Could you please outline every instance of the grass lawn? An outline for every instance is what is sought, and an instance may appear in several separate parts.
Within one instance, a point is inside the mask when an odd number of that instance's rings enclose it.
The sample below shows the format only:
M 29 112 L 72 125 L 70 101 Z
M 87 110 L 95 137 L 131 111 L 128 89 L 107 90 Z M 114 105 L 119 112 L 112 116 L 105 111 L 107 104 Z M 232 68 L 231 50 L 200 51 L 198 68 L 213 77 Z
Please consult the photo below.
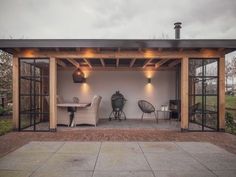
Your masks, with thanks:
M 235 109 L 236 109 L 236 96 L 230 96 L 226 95 L 226 108 Z
M 1 120 L 0 118 L 0 135 L 2 135 L 6 133 L 11 131 L 12 129 L 12 120 L 10 119 L 3 119 Z

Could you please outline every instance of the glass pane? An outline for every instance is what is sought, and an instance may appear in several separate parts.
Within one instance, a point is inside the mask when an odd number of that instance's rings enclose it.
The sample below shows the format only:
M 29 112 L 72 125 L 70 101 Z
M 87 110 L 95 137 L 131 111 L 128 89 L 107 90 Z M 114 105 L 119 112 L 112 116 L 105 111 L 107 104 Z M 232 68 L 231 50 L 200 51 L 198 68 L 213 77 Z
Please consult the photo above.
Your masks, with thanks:
M 20 128 L 23 129 L 27 127 L 30 127 L 32 125 L 33 121 L 32 116 L 29 115 L 31 114 L 20 114 Z
M 207 130 L 210 130 L 212 128 L 213 129 L 217 129 L 217 118 L 218 118 L 217 114 L 206 114 L 205 117 L 205 119 L 204 123 L 205 121 L 204 125 L 207 126 L 203 129 Z
M 49 60 L 47 59 L 37 59 L 36 61 L 35 59 L 35 64 L 36 68 L 38 68 L 36 71 L 36 76 L 48 76 L 49 74 Z
M 206 78 L 205 81 L 205 85 L 204 83 L 205 87 L 206 90 L 205 91 L 206 94 L 213 94 L 217 95 L 218 89 L 218 79 L 216 78 Z
M 49 60 L 44 58 L 41 62 L 41 59 L 37 59 L 33 60 L 33 59 L 28 60 L 21 59 L 20 62 L 21 63 L 20 67 L 20 82 L 21 80 L 20 87 L 20 112 L 21 110 L 20 119 L 20 128 L 26 130 L 49 130 L 49 107 L 48 100 L 49 96 L 43 96 L 49 94 Z
M 206 98 L 206 106 L 205 104 L 206 113 L 208 111 L 209 112 L 213 112 L 211 111 L 216 112 L 217 112 L 218 108 L 217 106 L 218 104 L 218 100 L 217 96 L 206 96 L 205 100 Z
M 203 72 L 202 64 L 202 60 L 196 59 L 190 59 L 189 62 L 189 75 L 194 76 L 202 76 Z
M 26 95 L 30 94 L 30 90 L 32 87 L 31 82 L 32 84 L 32 81 L 28 79 L 24 79 L 24 78 L 20 80 L 20 94 L 28 94 Z
M 28 111 L 29 112 L 32 108 L 32 97 L 28 96 L 21 96 L 20 103 L 20 110 L 21 112 L 25 112 Z
M 204 76 L 217 76 L 218 74 L 218 64 L 217 59 L 205 59 L 203 60 L 204 62 Z
M 190 59 L 189 64 L 189 95 L 190 93 L 189 100 L 189 128 L 192 130 L 216 130 L 218 125 L 218 64 L 217 59 Z
M 32 74 L 33 68 L 33 66 L 34 60 L 28 59 L 26 60 L 22 60 L 21 58 L 20 63 L 20 72 L 21 76 L 32 76 L 33 72 Z
M 35 94 L 38 95 L 42 94 L 41 91 L 41 83 L 39 82 L 35 82 Z

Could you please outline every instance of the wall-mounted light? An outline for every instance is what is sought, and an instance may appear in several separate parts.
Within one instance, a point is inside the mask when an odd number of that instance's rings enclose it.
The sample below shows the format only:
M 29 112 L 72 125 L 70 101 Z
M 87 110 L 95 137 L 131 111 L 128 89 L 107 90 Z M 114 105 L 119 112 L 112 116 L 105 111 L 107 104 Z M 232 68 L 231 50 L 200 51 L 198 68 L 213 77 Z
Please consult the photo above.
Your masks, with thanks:
M 86 79 L 83 72 L 79 69 L 81 68 L 77 68 L 73 73 L 73 75 L 72 75 L 74 83 L 82 83 L 86 82 Z
M 151 78 L 148 78 L 148 82 L 150 85 L 151 82 Z

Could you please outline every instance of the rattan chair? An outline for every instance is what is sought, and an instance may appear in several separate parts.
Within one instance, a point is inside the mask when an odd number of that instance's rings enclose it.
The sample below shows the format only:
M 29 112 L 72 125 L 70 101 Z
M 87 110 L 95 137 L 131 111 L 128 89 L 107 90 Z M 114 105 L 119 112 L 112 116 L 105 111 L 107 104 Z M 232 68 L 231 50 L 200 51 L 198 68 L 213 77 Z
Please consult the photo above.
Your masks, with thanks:
M 140 108 L 143 113 L 142 114 L 141 120 L 143 120 L 143 119 L 144 114 L 149 114 L 154 113 L 155 118 L 158 124 L 158 117 L 157 117 L 155 108 L 152 104 L 147 101 L 143 100 L 139 100 L 138 103 L 139 108 Z

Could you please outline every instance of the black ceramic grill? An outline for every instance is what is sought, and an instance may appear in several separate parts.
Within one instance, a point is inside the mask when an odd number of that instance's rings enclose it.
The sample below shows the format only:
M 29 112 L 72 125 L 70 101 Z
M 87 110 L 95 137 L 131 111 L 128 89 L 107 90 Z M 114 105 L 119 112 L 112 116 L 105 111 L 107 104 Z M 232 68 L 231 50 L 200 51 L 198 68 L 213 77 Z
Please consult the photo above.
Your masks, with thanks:
M 112 95 L 111 99 L 112 111 L 109 117 L 109 120 L 113 119 L 112 118 L 121 120 L 122 119 L 126 119 L 126 116 L 124 112 L 123 111 L 123 110 L 126 100 L 122 94 L 118 91 L 116 93 Z

